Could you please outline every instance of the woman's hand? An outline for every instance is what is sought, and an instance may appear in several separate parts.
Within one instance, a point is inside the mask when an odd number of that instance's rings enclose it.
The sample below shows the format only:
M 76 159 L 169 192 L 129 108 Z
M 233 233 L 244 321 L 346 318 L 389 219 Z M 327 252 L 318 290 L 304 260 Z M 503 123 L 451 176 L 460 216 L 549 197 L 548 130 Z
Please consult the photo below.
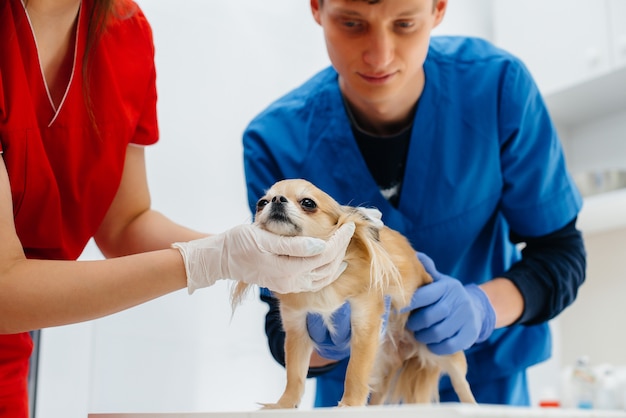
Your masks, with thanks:
M 347 247 L 355 229 L 354 223 L 349 223 L 339 228 L 335 234 L 327 241 L 308 237 L 289 237 L 273 234 L 254 225 L 241 225 L 220 234 L 188 242 L 172 244 L 182 253 L 185 265 L 189 294 L 199 288 L 210 286 L 220 279 L 232 279 L 267 288 L 278 293 L 294 293 L 306 291 L 316 291 L 333 282 L 345 269 L 346 265 L 343 261 Z

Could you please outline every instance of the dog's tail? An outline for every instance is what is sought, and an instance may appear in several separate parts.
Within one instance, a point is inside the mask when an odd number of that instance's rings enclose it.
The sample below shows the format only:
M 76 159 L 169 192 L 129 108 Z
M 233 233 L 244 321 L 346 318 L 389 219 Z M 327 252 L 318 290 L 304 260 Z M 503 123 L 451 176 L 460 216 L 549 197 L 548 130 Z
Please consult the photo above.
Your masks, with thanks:
M 413 357 L 405 360 L 399 371 L 386 400 L 389 403 L 435 403 L 439 402 L 438 385 L 441 371 L 435 364 L 429 364 L 419 357 Z

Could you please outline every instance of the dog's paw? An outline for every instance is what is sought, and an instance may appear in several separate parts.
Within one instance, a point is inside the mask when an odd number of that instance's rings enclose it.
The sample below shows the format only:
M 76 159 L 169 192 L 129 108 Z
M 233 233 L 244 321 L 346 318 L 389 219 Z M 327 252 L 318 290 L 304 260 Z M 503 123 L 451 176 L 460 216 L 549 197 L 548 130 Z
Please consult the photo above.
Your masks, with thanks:
M 298 407 L 298 405 L 286 405 L 279 403 L 259 403 L 260 406 L 261 404 L 261 410 L 265 410 L 284 409 L 294 409 Z
M 353 400 L 347 399 L 343 399 L 338 403 L 337 407 L 339 408 L 354 407 L 366 406 L 367 404 L 367 400 L 361 401 L 363 400 L 355 399 L 351 399 Z

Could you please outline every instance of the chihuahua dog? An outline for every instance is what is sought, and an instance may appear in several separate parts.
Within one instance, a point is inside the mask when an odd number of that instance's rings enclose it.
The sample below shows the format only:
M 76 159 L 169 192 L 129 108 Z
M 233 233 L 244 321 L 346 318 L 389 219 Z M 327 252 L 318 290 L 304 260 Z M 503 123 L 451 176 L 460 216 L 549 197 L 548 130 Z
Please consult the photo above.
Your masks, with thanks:
M 432 278 L 424 269 L 407 239 L 399 233 L 374 221 L 358 208 L 340 205 L 328 195 L 309 182 L 301 179 L 279 181 L 257 203 L 255 224 L 273 233 L 288 236 L 310 236 L 327 240 L 341 225 L 353 221 L 357 227 L 345 255 L 346 269 L 337 280 L 319 291 L 290 294 L 274 294 L 278 299 L 285 336 L 285 365 L 287 376 L 286 389 L 276 404 L 264 404 L 264 409 L 296 408 L 302 398 L 311 355 L 315 347 L 307 332 L 307 313 L 320 313 L 327 327 L 333 332 L 331 314 L 347 301 L 351 310 L 351 353 L 346 373 L 344 394 L 338 406 L 361 406 L 369 404 L 438 402 L 438 384 L 441 373 L 447 373 L 461 402 L 476 403 L 466 379 L 467 365 L 463 351 L 447 356 L 434 355 L 404 327 L 409 313 L 400 310 L 408 305 L 415 290 L 431 282 Z M 233 291 L 233 305 L 237 304 L 248 286 L 240 281 Z M 381 335 L 387 297 L 391 300 L 385 331 Z

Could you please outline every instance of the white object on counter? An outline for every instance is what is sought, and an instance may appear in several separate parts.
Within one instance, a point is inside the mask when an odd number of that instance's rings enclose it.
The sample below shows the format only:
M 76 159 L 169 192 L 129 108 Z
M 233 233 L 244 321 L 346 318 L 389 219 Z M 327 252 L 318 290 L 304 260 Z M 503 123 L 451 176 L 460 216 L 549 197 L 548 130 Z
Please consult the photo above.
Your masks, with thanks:
M 414 418 L 418 417 L 431 418 L 453 418 L 462 417 L 489 418 L 493 417 L 506 418 L 626 418 L 626 411 L 579 410 L 575 409 L 547 408 L 530 408 L 489 405 L 469 405 L 453 403 L 444 403 L 435 405 L 405 405 L 357 407 L 345 408 L 319 408 L 307 411 L 293 410 L 270 410 L 239 412 L 183 413 L 163 413 L 143 414 L 139 413 L 125 414 L 89 414 L 87 418 L 231 418 L 262 418 L 267 417 L 292 418 L 387 418 L 391 416 L 395 418 Z
M 577 227 L 585 234 L 591 234 L 626 227 L 626 189 L 620 189 L 620 190 L 604 193 L 589 197 L 584 199 L 583 207 L 578 217 Z

